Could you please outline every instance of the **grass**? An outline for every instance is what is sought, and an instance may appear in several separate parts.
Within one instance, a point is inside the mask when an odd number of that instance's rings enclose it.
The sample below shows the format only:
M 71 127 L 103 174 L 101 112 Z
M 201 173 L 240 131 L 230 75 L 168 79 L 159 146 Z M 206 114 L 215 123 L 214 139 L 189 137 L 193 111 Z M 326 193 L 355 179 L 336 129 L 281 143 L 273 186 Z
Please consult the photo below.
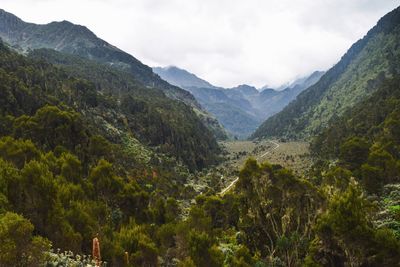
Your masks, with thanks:
M 258 141 L 259 142 L 251 141 L 234 141 L 222 142 L 220 146 L 224 147 L 228 154 L 227 161 L 222 164 L 226 168 L 240 169 L 249 157 L 255 157 L 259 162 L 267 161 L 274 164 L 279 164 L 293 170 L 296 174 L 303 175 L 308 170 L 312 163 L 309 153 L 309 144 L 305 142 L 281 142 L 274 140 L 280 146 L 276 149 L 274 149 L 276 146 L 268 140 Z M 272 151 L 263 157 L 260 157 L 268 151 Z

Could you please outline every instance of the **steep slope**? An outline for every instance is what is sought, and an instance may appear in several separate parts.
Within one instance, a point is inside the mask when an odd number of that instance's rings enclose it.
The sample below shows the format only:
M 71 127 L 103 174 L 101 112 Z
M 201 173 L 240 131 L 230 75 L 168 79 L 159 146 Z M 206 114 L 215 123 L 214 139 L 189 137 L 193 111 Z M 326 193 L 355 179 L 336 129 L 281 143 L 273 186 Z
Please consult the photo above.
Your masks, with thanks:
M 22 112 L 30 115 L 45 104 L 66 103 L 81 113 L 91 126 L 112 142 L 119 143 L 131 140 L 139 140 L 143 145 L 152 147 L 158 151 L 175 157 L 183 162 L 192 170 L 202 168 L 215 162 L 219 148 L 210 131 L 204 126 L 191 108 L 180 101 L 168 99 L 159 89 L 145 88 L 141 85 L 137 85 L 134 80 L 124 77 L 124 74 L 112 68 L 106 68 L 94 62 L 83 61 L 79 58 L 66 56 L 62 59 L 71 61 L 71 67 L 63 69 L 56 68 L 44 60 L 43 54 L 50 52 L 56 59 L 59 53 L 51 50 L 33 52 L 32 59 L 17 55 L 2 46 L 1 61 L 7 73 L 16 74 L 27 84 L 27 96 L 22 96 L 19 91 L 11 92 L 12 98 L 24 99 L 25 103 L 19 101 L 19 105 L 25 105 Z M 36 85 L 36 80 L 42 81 Z M 5 99 L 11 98 L 6 94 Z M 23 74 L 22 69 L 27 69 Z M 36 100 L 31 100 L 32 96 Z M 15 63 L 11 64 L 12 59 Z
M 154 87 L 162 90 L 166 92 L 168 96 L 179 99 L 191 104 L 195 103 L 192 98 L 187 92 L 169 84 L 153 73 L 151 68 L 143 64 L 137 59 L 125 52 L 111 45 L 98 37 L 86 27 L 73 24 L 67 21 L 53 22 L 43 25 L 39 25 L 25 22 L 12 14 L 0 9 L 0 37 L 5 41 L 18 49 L 25 51 L 32 49 L 44 48 L 48 48 L 109 64 L 110 65 L 124 70 L 132 74 L 135 79 L 150 87 Z
M 329 121 L 335 119 L 347 110 L 373 93 L 386 77 L 391 77 L 399 71 L 400 43 L 400 8 L 397 8 L 380 19 L 376 26 L 370 30 L 366 36 L 354 44 L 335 66 L 328 71 L 318 82 L 299 95 L 296 100 L 290 104 L 281 112 L 265 121 L 251 137 L 255 138 L 281 136 L 292 138 L 305 138 L 319 133 L 328 125 Z
M 280 111 L 292 101 L 304 90 L 313 85 L 320 79 L 325 72 L 319 71 L 315 71 L 309 76 L 298 79 L 291 83 L 288 87 L 281 91 L 277 91 L 272 89 L 266 89 L 261 92 L 254 100 L 254 105 L 257 109 L 262 111 L 262 115 L 264 120 Z
M 112 266 L 124 266 L 119 246 L 132 255 L 145 252 L 151 258 L 144 263 L 140 256 L 129 258 L 135 266 L 156 266 L 160 243 L 156 244 L 148 235 L 147 227 L 152 227 L 151 231 L 157 231 L 161 225 L 178 220 L 179 210 L 177 200 L 192 199 L 191 187 L 186 186 L 187 179 L 194 174 L 188 172 L 188 168 L 195 170 L 206 166 L 216 160 L 216 153 L 219 149 L 215 140 L 190 107 L 180 101 L 168 99 L 161 90 L 132 85 L 114 69 L 86 61 L 78 61 L 91 66 L 86 69 L 85 65 L 73 71 L 52 65 L 40 58 L 23 56 L 13 51 L 0 42 L 0 210 L 1 240 L 0 259 L 0 266 L 45 266 L 44 259 L 38 259 L 44 252 L 49 259 L 50 241 L 55 248 L 76 253 L 91 254 L 91 240 L 96 233 L 101 233 L 102 247 L 102 259 Z M 123 245 L 121 240 L 122 235 L 132 241 L 132 235 L 124 233 L 124 228 L 135 229 L 140 224 L 140 230 L 134 235 L 140 237 L 140 248 Z M 127 82 L 119 97 L 110 93 L 117 82 Z M 81 77 L 94 74 L 95 84 Z M 24 249 L 14 244 L 24 242 Z M 81 76 L 73 75 L 82 72 Z
M 193 107 L 199 116 L 209 129 L 218 137 L 222 139 L 226 138 L 226 134 L 218 122 L 206 113 L 190 93 L 166 82 L 153 72 L 151 68 L 143 64 L 138 60 L 129 54 L 115 47 L 98 37 L 86 27 L 73 24 L 67 21 L 57 22 L 53 22 L 43 25 L 39 25 L 25 22 L 12 14 L 0 9 L 0 37 L 16 49 L 22 52 L 26 52 L 34 49 L 45 48 L 53 49 L 57 51 L 92 60 L 112 67 L 125 72 L 131 75 L 135 79 L 137 84 L 142 84 L 148 88 L 154 88 L 162 90 L 169 98 L 177 99 Z
M 323 72 L 317 71 L 307 77 L 298 80 L 288 85 L 289 87 L 281 91 L 277 91 L 273 89 L 265 89 L 261 92 L 254 87 L 247 85 L 242 85 L 228 89 L 217 87 L 187 71 L 176 67 L 161 68 L 153 68 L 154 72 L 158 74 L 169 83 L 177 85 L 191 92 L 199 103 L 209 112 L 214 115 L 225 128 L 233 135 L 240 138 L 247 138 L 251 133 L 255 131 L 262 121 L 280 111 L 300 93 L 300 92 L 316 82 L 322 76 Z
M 326 129 L 313 140 L 312 145 L 312 151 L 320 157 L 328 159 L 334 159 L 340 157 L 340 148 L 347 141 L 355 137 L 364 139 L 371 144 L 375 142 L 387 143 L 388 139 L 392 142 L 385 148 L 390 150 L 395 155 L 399 156 L 400 148 L 400 92 L 400 75 L 396 75 L 396 78 L 386 79 L 379 87 L 379 89 L 370 96 L 356 105 L 345 113 L 339 118 L 331 123 Z

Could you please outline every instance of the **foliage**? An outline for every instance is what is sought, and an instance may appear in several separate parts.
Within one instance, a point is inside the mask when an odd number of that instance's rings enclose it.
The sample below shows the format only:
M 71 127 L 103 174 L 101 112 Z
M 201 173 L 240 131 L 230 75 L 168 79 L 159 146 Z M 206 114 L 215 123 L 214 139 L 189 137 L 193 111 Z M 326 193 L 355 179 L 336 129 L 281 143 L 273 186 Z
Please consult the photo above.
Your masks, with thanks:
M 50 250 L 50 242 L 47 240 L 39 236 L 33 236 L 33 226 L 28 220 L 17 214 L 11 212 L 7 212 L 0 215 L 0 266 L 36 266 L 43 262 L 46 258 L 45 251 Z
M 311 246 L 310 255 L 314 262 L 321 264 L 326 264 L 334 266 L 342 266 L 346 263 L 352 266 L 361 266 L 366 265 L 373 266 L 377 265 L 384 266 L 395 266 L 399 261 L 400 243 L 391 231 L 384 229 L 373 229 L 371 222 L 371 209 L 370 205 L 362 195 L 360 188 L 353 181 L 345 192 L 336 195 L 332 197 L 327 210 L 319 219 L 316 225 L 317 235 Z
M 1 108 L 0 126 L 6 135 L 12 134 L 19 138 L 35 138 L 40 145 L 46 145 L 45 149 L 53 149 L 57 145 L 61 145 L 81 156 L 83 144 L 87 144 L 87 130 L 102 135 L 112 142 L 121 144 L 125 136 L 133 136 L 146 146 L 150 146 L 185 163 L 192 170 L 200 169 L 213 164 L 217 161 L 218 145 L 209 130 L 204 126 L 191 107 L 179 101 L 167 98 L 162 91 L 152 88 L 146 88 L 124 71 L 105 67 L 99 63 L 87 61 L 75 57 L 69 58 L 66 54 L 69 64 L 56 67 L 47 62 L 64 55 L 47 50 L 40 51 L 27 58 L 8 50 L 2 42 L 0 52 Z M 13 123 L 14 133 L 8 132 Z M 81 127 L 84 123 L 88 127 Z

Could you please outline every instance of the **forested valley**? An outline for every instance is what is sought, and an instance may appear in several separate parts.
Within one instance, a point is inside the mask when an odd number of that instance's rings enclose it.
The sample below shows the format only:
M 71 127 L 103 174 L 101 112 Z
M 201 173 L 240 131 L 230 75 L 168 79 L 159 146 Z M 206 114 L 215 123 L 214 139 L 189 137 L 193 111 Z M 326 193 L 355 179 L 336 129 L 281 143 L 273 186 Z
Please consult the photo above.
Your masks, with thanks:
M 336 66 L 322 75 L 321 79 L 302 93 L 282 111 L 264 122 L 248 141 L 216 141 L 224 136 L 217 123 L 197 104 L 195 99 L 151 74 L 141 80 L 135 76 L 148 71 L 145 67 L 132 76 L 135 69 L 131 59 L 129 67 L 109 64 L 103 59 L 89 58 L 66 51 L 57 51 L 46 46 L 25 50 L 4 40 L 0 44 L 0 266 L 177 266 L 181 267 L 256 266 L 400 266 L 400 63 L 399 59 L 400 7 L 382 18 L 363 40 L 356 43 Z M 99 241 L 101 260 L 93 250 L 94 238 Z M 351 91 L 357 97 L 351 98 L 346 91 Z M 0 18 L 14 18 L 2 13 Z M 301 151 L 289 152 L 291 146 Z

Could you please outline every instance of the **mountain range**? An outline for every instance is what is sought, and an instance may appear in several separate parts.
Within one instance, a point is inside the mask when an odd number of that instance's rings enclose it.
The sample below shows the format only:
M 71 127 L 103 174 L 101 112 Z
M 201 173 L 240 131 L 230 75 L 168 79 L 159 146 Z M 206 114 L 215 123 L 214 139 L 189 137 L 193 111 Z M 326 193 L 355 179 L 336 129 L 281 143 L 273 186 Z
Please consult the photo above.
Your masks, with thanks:
M 310 75 L 297 80 L 287 85 L 284 89 L 279 91 L 269 88 L 264 88 L 261 91 L 252 86 L 246 85 L 241 85 L 234 88 L 223 88 L 215 86 L 208 82 L 187 71 L 173 66 L 163 68 L 155 66 L 152 70 L 165 80 L 172 84 L 185 89 L 192 93 L 196 99 L 209 113 L 213 114 L 228 131 L 232 135 L 241 138 L 246 138 L 267 118 L 280 111 L 298 95 L 302 91 L 317 82 L 324 72 L 316 71 Z

